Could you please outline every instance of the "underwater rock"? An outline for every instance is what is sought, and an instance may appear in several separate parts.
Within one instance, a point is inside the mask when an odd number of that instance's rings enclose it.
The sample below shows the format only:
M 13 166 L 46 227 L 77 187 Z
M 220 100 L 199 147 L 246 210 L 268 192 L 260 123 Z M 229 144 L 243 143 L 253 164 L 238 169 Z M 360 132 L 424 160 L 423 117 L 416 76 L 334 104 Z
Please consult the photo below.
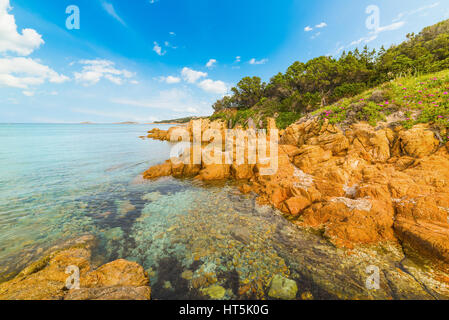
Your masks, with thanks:
M 312 294 L 313 293 L 311 293 L 307 291 L 307 292 L 302 293 L 301 295 L 301 299 L 304 300 L 314 300 L 314 298 Z
M 241 242 L 244 243 L 250 243 L 251 239 L 251 236 L 250 231 L 243 227 L 237 226 L 231 230 L 231 234 L 236 240 Z
M 148 287 L 107 287 L 105 288 L 82 288 L 78 290 L 71 290 L 64 298 L 64 300 L 108 300 L 112 301 L 125 300 L 150 300 L 151 294 L 151 289 Z
M 275 275 L 271 283 L 270 289 L 268 294 L 270 298 L 285 300 L 294 300 L 298 291 L 297 285 L 295 281 L 288 279 L 279 275 Z
M 159 192 L 151 192 L 153 193 L 144 194 L 146 195 L 142 196 L 142 200 L 147 201 L 155 201 L 159 200 L 162 196 L 163 195 Z
M 217 285 L 214 285 L 210 287 L 202 290 L 203 293 L 207 295 L 212 299 L 216 300 L 223 299 L 226 294 L 226 289 L 222 287 Z
M 192 280 L 193 276 L 193 272 L 191 270 L 187 270 L 183 272 L 181 276 L 183 279 L 188 280 Z

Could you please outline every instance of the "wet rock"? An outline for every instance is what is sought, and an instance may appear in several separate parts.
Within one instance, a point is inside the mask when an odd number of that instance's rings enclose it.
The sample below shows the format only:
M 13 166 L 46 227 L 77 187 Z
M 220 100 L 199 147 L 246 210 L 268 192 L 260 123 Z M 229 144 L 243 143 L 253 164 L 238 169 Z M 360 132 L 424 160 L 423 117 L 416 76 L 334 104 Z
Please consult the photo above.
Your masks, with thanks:
M 64 296 L 64 300 L 107 300 L 111 301 L 124 300 L 150 300 L 151 294 L 151 289 L 146 286 L 144 287 L 117 287 L 95 288 L 82 288 L 78 290 L 71 290 L 68 294 Z
M 250 243 L 251 239 L 251 235 L 248 229 L 244 227 L 235 226 L 231 231 L 231 233 L 232 237 L 239 241 L 243 243 Z
M 449 156 L 447 146 L 440 146 L 440 142 L 427 125 L 418 125 L 409 130 L 399 126 L 374 128 L 365 122 L 347 124 L 345 131 L 327 121 L 321 122 L 315 117 L 306 117 L 289 127 L 283 132 L 278 150 L 278 170 L 269 176 L 260 174 L 266 165 L 258 162 L 253 170 L 246 165 L 201 165 L 202 169 L 196 178 L 203 180 L 249 179 L 241 189 L 245 193 L 254 192 L 259 195 L 258 203 L 272 205 L 287 215 L 291 215 L 295 224 L 304 227 L 312 227 L 320 230 L 327 240 L 340 247 L 351 248 L 363 244 L 373 245 L 387 241 L 398 242 L 404 240 L 424 255 L 431 253 L 433 258 L 445 261 L 444 233 L 449 227 L 448 217 L 449 207 L 449 171 L 447 167 Z M 149 170 L 146 175 L 150 177 L 160 176 L 154 172 L 173 173 L 169 163 Z M 223 124 L 205 121 L 202 128 L 216 127 L 221 130 Z M 382 98 L 383 92 L 374 92 L 372 99 L 376 100 Z M 412 225 L 409 221 L 425 221 L 425 224 Z M 186 126 L 191 130 L 192 124 Z M 269 125 L 274 128 L 274 122 Z
M 172 166 L 170 161 L 167 161 L 163 164 L 152 167 L 146 171 L 143 175 L 144 179 L 148 179 L 149 180 L 171 175 L 172 171 Z
M 202 290 L 204 294 L 208 295 L 211 299 L 218 300 L 223 299 L 226 294 L 226 289 L 222 287 L 217 285 L 214 285 L 210 287 Z
M 312 294 L 313 293 L 307 292 L 305 292 L 301 294 L 301 299 L 304 300 L 314 300 L 314 298 Z
M 270 289 L 268 294 L 271 298 L 283 300 L 294 300 L 298 291 L 297 283 L 294 281 L 286 278 L 279 275 L 275 275 L 271 283 Z
M 71 299 L 80 299 L 84 298 L 93 299 L 117 299 L 145 297 L 150 299 L 149 279 L 142 267 L 135 263 L 124 260 L 118 260 L 105 265 L 93 271 L 90 260 L 91 256 L 91 246 L 89 242 L 81 242 L 70 248 L 59 250 L 51 253 L 25 269 L 13 280 L 0 284 L 0 300 L 52 300 Z M 74 289 L 68 293 L 66 289 L 66 284 L 69 274 L 65 272 L 70 265 L 79 268 L 80 282 L 81 291 Z
M 193 272 L 191 270 L 187 270 L 183 272 L 181 276 L 183 279 L 187 280 L 191 281 L 189 280 L 192 280 L 193 276 Z

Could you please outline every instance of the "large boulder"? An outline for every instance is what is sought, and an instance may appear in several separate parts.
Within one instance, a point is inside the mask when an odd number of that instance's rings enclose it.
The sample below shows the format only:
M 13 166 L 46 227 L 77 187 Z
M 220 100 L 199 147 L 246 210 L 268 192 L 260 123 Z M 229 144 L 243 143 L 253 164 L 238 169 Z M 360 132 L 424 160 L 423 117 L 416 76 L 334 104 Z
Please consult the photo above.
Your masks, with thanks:
M 433 132 L 425 125 L 419 125 L 409 130 L 404 130 L 400 132 L 397 143 L 401 150 L 404 155 L 406 155 L 417 158 L 421 158 L 429 155 L 433 153 L 437 150 L 440 143 Z
M 91 254 L 91 243 L 78 244 L 74 247 L 58 250 L 47 255 L 23 270 L 17 277 L 7 282 L 0 284 L 0 300 L 60 300 L 64 299 L 73 300 L 118 300 L 141 299 L 150 299 L 151 290 L 149 286 L 148 275 L 140 265 L 124 260 L 118 260 L 107 264 L 95 270 L 91 266 L 90 260 Z M 79 269 L 80 289 L 66 287 L 69 276 L 66 272 L 68 267 L 75 267 Z
M 398 218 L 394 225 L 395 231 L 399 238 L 407 245 L 419 251 L 428 257 L 439 259 L 449 263 L 449 224 L 445 223 L 440 223 L 427 220 L 415 220 L 403 218 Z
M 297 284 L 294 280 L 288 279 L 280 275 L 277 275 L 273 277 L 268 295 L 272 298 L 276 299 L 285 300 L 292 300 L 296 299 L 296 297 L 298 290 Z

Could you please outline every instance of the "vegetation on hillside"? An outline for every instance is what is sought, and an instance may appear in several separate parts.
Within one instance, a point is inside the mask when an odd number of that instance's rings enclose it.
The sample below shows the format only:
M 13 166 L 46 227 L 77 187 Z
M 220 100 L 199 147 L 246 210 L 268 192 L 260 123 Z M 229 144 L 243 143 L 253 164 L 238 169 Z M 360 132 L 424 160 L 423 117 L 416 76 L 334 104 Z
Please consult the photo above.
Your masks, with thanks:
M 441 140 L 445 141 L 449 141 L 449 69 L 441 72 L 416 77 L 412 76 L 397 79 L 386 83 L 376 89 L 368 90 L 351 98 L 345 98 L 332 105 L 318 109 L 313 114 L 319 117 L 322 121 L 326 120 L 333 124 L 338 124 L 351 123 L 357 121 L 367 121 L 374 126 L 383 121 L 387 121 L 390 116 L 395 121 L 407 128 L 419 123 L 431 123 L 440 135 Z
M 165 120 L 153 122 L 156 124 L 173 124 L 171 123 L 182 124 L 188 123 L 192 120 L 199 119 L 199 117 L 184 117 L 186 118 L 181 118 L 170 120 Z
M 417 77 L 449 68 L 449 19 L 424 29 L 418 34 L 408 34 L 406 41 L 397 46 L 393 46 L 387 50 L 382 47 L 378 52 L 365 48 L 361 51 L 357 49 L 344 53 L 338 58 L 323 56 L 311 60 L 305 63 L 295 62 L 285 72 L 276 75 L 266 84 L 258 77 L 244 77 L 232 90 L 232 95 L 224 97 L 213 105 L 215 112 L 211 119 L 223 119 L 232 123 L 244 125 L 250 117 L 257 123 L 265 121 L 266 117 L 275 117 L 279 127 L 284 128 L 297 120 L 306 113 L 316 111 L 328 105 L 333 113 L 332 121 L 339 121 L 345 112 L 335 112 L 335 108 L 348 107 L 352 98 L 370 89 L 397 78 L 406 77 L 412 82 Z M 370 100 L 362 109 L 367 119 L 372 123 L 385 117 L 384 107 Z M 440 101 L 438 107 L 442 110 L 436 111 L 422 110 L 421 120 L 416 119 L 412 121 L 424 121 L 424 118 L 438 120 L 438 116 L 444 116 L 444 112 L 447 108 L 447 102 Z M 391 85 L 386 92 L 397 99 L 398 94 L 403 88 L 397 89 Z M 426 83 L 429 91 L 437 87 L 444 80 L 440 78 L 434 83 Z M 418 99 L 418 91 L 407 95 L 412 99 Z M 411 86 L 404 91 L 413 90 Z M 422 101 L 424 105 L 428 99 Z

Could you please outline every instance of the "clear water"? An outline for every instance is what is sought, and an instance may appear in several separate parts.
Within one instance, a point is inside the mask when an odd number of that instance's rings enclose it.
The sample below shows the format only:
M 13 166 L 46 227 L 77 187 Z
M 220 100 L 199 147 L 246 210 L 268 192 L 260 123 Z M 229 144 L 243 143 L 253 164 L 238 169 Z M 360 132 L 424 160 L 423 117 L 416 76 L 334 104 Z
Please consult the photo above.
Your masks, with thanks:
M 347 261 L 344 255 L 320 237 L 294 226 L 272 208 L 257 205 L 254 195 L 241 195 L 232 184 L 207 185 L 191 180 L 178 180 L 170 178 L 144 182 L 138 176 L 151 166 L 164 161 L 169 157 L 170 143 L 138 139 L 153 127 L 146 125 L 84 125 L 0 124 L 0 281 L 10 278 L 52 246 L 87 233 L 95 235 L 98 243 L 93 253 L 94 264 L 98 265 L 121 258 L 138 262 L 149 272 L 154 299 L 208 298 L 208 292 L 204 290 L 214 284 L 227 289 L 223 299 L 250 298 L 266 298 L 272 275 L 281 275 L 296 280 L 300 288 L 299 294 L 308 291 L 316 298 L 335 298 L 337 293 L 347 297 L 376 294 L 379 298 L 391 297 L 392 291 L 364 292 L 366 266 L 374 263 L 371 259 Z M 391 266 L 392 273 L 398 268 Z
M 133 179 L 150 166 L 159 163 L 169 155 L 169 145 L 152 141 L 139 139 L 152 126 L 132 125 L 84 125 L 0 124 L 0 271 L 6 272 L 16 269 L 33 258 L 36 251 L 66 239 L 85 233 L 101 234 L 113 227 L 119 228 L 129 226 L 137 212 L 122 214 L 118 211 L 126 211 L 126 201 L 135 201 L 144 190 L 145 186 L 133 184 Z M 137 207 L 145 205 L 141 199 L 135 203 Z

